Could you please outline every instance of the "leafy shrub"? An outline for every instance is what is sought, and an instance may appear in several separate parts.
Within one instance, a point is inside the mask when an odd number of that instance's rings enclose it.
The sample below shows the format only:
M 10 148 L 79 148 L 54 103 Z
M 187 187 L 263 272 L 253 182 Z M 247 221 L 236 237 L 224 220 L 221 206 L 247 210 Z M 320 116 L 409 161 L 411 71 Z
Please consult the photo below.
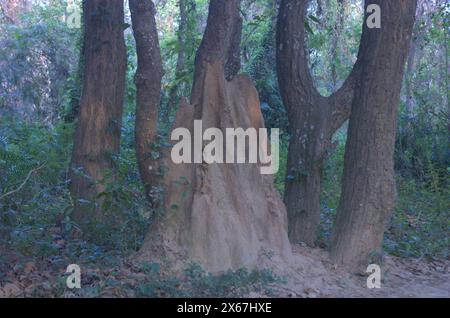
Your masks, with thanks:
M 73 209 L 73 200 L 68 190 L 68 172 L 72 146 L 73 124 L 59 124 L 53 127 L 49 127 L 36 124 L 19 122 L 4 118 L 0 122 L 0 200 L 0 218 L 3 230 L 0 230 L 3 241 L 7 241 L 11 250 L 15 250 L 27 255 L 39 255 L 44 256 L 56 253 L 58 248 L 53 242 L 61 237 L 69 238 L 77 225 L 71 221 L 71 213 Z M 122 153 L 118 158 L 119 176 L 116 181 L 107 183 L 105 193 L 99 194 L 105 198 L 105 206 L 111 221 L 103 224 L 93 224 L 93 232 L 101 245 L 108 249 L 124 252 L 137 249 L 140 245 L 149 221 L 149 210 L 137 172 L 137 166 L 134 151 L 125 144 Z
M 205 272 L 199 264 L 191 264 L 184 270 L 184 275 L 180 277 L 166 276 L 162 275 L 159 264 L 153 263 L 146 266 L 150 281 L 139 286 L 139 291 L 138 296 L 145 297 L 198 297 L 202 298 L 215 297 L 242 297 L 252 292 L 258 292 L 270 295 L 271 291 L 268 285 L 276 283 L 284 283 L 283 279 L 274 275 L 270 270 L 256 270 L 250 271 L 244 268 L 234 271 L 230 270 L 222 274 L 216 275 Z

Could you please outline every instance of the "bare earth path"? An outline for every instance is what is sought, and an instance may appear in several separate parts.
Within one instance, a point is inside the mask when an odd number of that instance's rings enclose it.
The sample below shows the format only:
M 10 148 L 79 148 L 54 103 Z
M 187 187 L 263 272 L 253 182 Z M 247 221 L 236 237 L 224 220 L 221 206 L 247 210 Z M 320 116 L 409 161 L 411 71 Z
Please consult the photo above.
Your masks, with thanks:
M 429 261 L 413 259 L 403 259 L 391 256 L 386 256 L 381 264 L 382 274 L 382 282 L 381 289 L 367 289 L 367 276 L 351 275 L 344 271 L 338 269 L 328 261 L 327 252 L 322 249 L 314 249 L 297 245 L 293 246 L 296 268 L 287 270 L 279 268 L 280 273 L 284 272 L 287 281 L 286 285 L 275 287 L 278 296 L 283 297 L 400 297 L 450 297 L 450 260 L 441 260 Z

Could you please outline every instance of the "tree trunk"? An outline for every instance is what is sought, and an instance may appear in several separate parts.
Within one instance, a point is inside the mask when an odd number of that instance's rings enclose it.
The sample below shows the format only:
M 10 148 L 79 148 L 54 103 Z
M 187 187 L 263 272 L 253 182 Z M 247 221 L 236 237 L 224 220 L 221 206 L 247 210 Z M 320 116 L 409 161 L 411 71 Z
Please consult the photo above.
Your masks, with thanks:
M 84 51 L 85 63 L 83 92 L 74 143 L 72 158 L 71 185 L 70 189 L 75 201 L 74 220 L 82 226 L 93 220 L 101 219 L 102 215 L 101 206 L 101 200 L 97 199 L 97 195 L 105 191 L 105 182 L 113 181 L 115 169 L 114 157 L 118 155 L 120 148 L 120 142 L 126 63 L 126 53 L 123 30 L 124 9 L 122 0 L 86 0 L 83 5 L 85 26 L 84 41 Z
M 153 143 L 157 132 L 158 112 L 160 103 L 161 87 L 163 72 L 162 62 L 155 18 L 155 6 L 151 0 L 130 0 L 129 4 L 130 8 L 137 53 L 138 63 L 137 71 L 135 75 L 135 81 L 137 92 L 136 124 L 135 133 L 137 157 L 141 179 L 146 189 L 147 196 L 153 205 L 157 205 L 160 193 L 158 185 L 158 170 L 155 159 L 152 155 L 152 150 L 154 151 Z
M 305 36 L 305 18 L 308 0 L 283 0 L 280 6 L 277 29 L 277 68 L 280 90 L 289 118 L 290 142 L 289 146 L 284 199 L 287 208 L 289 221 L 289 236 L 292 243 L 304 242 L 312 246 L 316 238 L 316 234 L 320 219 L 320 210 L 321 170 L 328 151 L 332 145 L 331 139 L 334 133 L 349 117 L 356 76 L 359 68 L 357 63 L 342 87 L 328 98 L 321 96 L 315 88 L 308 66 L 307 53 L 304 42 Z
M 173 163 L 169 154 L 166 158 L 165 164 L 168 169 L 164 182 L 166 192 L 165 201 L 165 213 L 155 218 L 138 257 L 140 261 L 166 260 L 174 262 L 175 268 L 190 260 L 201 264 L 207 271 L 214 272 L 245 267 L 254 267 L 274 259 L 288 260 L 292 255 L 287 235 L 286 210 L 273 185 L 273 176 L 261 175 L 260 164 L 239 164 Z M 238 0 L 211 0 L 207 25 L 201 45 L 197 53 L 195 65 L 195 74 L 190 105 L 182 102 L 173 128 L 185 127 L 193 134 L 194 120 L 202 120 L 204 130 L 211 127 L 217 127 L 225 134 L 225 128 L 262 128 L 264 124 L 260 108 L 258 95 L 248 76 L 236 75 L 240 67 L 239 49 L 241 22 Z
M 353 102 L 346 148 L 342 193 L 333 235 L 331 249 L 331 258 L 337 264 L 341 264 L 353 271 L 365 271 L 367 264 L 374 261 L 380 250 L 385 226 L 395 206 L 395 185 L 393 165 L 397 112 L 404 69 L 414 21 L 416 5 L 416 0 L 368 0 L 365 5 L 376 4 L 381 7 L 381 29 L 369 29 L 365 24 L 359 57 L 363 61 L 362 70 Z

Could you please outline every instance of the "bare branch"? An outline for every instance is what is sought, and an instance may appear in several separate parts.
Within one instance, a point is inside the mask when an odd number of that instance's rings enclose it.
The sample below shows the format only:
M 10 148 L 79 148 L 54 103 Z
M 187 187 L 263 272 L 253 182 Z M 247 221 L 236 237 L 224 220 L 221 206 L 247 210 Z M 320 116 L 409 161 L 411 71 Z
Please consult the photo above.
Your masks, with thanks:
M 25 179 L 20 185 L 17 189 L 10 191 L 7 193 L 1 196 L 0 195 L 0 200 L 2 200 L 7 197 L 11 195 L 20 191 L 26 184 L 29 180 L 33 174 L 42 169 L 47 163 L 45 163 L 40 166 L 36 168 L 31 170 L 27 175 Z

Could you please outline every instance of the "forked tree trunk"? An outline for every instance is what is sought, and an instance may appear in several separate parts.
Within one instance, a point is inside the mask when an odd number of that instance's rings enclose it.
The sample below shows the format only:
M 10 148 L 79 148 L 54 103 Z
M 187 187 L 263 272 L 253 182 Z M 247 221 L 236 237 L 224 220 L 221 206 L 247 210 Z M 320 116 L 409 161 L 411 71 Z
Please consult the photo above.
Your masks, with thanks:
M 173 164 L 169 154 L 165 163 L 168 169 L 165 179 L 166 198 L 164 215 L 156 217 L 150 229 L 143 246 L 138 256 L 138 260 L 169 260 L 177 264 L 182 264 L 189 260 L 199 263 L 208 271 L 216 272 L 232 268 L 255 267 L 270 259 L 290 259 L 291 253 L 287 232 L 286 210 L 273 185 L 271 176 L 261 175 L 259 164 Z M 264 126 L 257 92 L 247 76 L 236 75 L 240 65 L 239 58 L 239 49 L 241 22 L 238 0 L 211 0 L 208 21 L 202 43 L 197 54 L 195 66 L 196 70 L 190 105 L 185 102 L 180 106 L 174 128 L 185 127 L 193 134 L 194 120 L 202 120 L 204 130 L 210 127 L 218 127 L 225 134 L 225 128 L 259 128 Z
M 322 97 L 314 86 L 308 66 L 307 53 L 305 46 L 305 18 L 308 0 L 282 0 L 280 7 L 277 29 L 277 68 L 280 91 L 289 117 L 290 141 L 288 155 L 284 200 L 288 211 L 289 237 L 292 243 L 304 242 L 311 246 L 315 243 L 317 229 L 320 221 L 320 207 L 321 171 L 329 150 L 333 146 L 331 140 L 334 133 L 349 117 L 356 77 L 359 69 L 359 61 L 354 67 L 352 72 L 341 88 L 329 97 Z
M 415 16 L 416 0 L 368 0 L 365 5 L 376 4 L 381 7 L 381 29 L 369 29 L 365 24 L 359 57 L 363 61 L 361 74 L 352 107 L 345 158 L 342 193 L 332 240 L 331 257 L 335 263 L 344 265 L 353 271 L 364 271 L 368 263 L 373 262 L 372 256 L 376 256 L 380 249 L 383 238 L 385 224 L 389 219 L 394 208 L 396 191 L 393 164 L 397 113 L 405 62 L 407 55 Z
M 104 182 L 113 180 L 115 171 L 114 156 L 119 154 L 126 64 L 126 53 L 123 30 L 124 8 L 122 0 L 91 0 L 84 2 L 84 51 L 85 63 L 83 92 L 75 137 L 72 157 L 71 184 L 70 189 L 75 201 L 74 220 L 81 225 L 102 217 L 101 202 L 96 196 L 105 190 Z
M 152 151 L 155 151 L 154 142 L 157 131 L 158 113 L 160 104 L 161 86 L 161 82 L 163 74 L 162 62 L 158 37 L 155 19 L 155 6 L 151 0 L 130 0 L 129 4 L 130 8 L 137 53 L 138 63 L 138 67 L 135 76 L 135 82 L 137 90 L 136 121 L 135 136 L 137 157 L 141 179 L 146 189 L 147 196 L 153 205 L 157 205 L 160 198 L 160 192 L 158 186 L 158 169 Z

